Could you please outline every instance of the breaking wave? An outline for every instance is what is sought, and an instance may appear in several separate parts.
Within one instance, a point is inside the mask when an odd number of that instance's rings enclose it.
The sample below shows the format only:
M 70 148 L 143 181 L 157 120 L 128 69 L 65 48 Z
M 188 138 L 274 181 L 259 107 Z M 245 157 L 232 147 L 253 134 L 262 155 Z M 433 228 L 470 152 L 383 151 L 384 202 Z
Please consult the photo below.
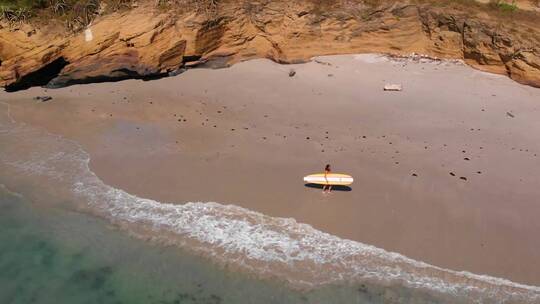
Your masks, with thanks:
M 53 184 L 55 189 L 69 193 L 78 206 L 107 219 L 137 236 L 165 243 L 178 245 L 195 251 L 222 263 L 259 275 L 277 278 L 288 282 L 294 287 L 311 288 L 329 284 L 366 284 L 392 288 L 406 289 L 408 294 L 417 291 L 444 302 L 459 303 L 540 303 L 540 287 L 522 285 L 503 279 L 444 269 L 411 259 L 402 255 L 358 242 L 339 238 L 315 229 L 309 225 L 300 223 L 291 218 L 275 218 L 237 206 L 211 202 L 190 202 L 182 204 L 164 203 L 138 197 L 105 184 L 89 169 L 90 156 L 76 143 L 55 135 L 12 121 L 5 113 L 0 116 L 0 168 L 16 179 L 31 180 L 37 185 L 44 183 Z

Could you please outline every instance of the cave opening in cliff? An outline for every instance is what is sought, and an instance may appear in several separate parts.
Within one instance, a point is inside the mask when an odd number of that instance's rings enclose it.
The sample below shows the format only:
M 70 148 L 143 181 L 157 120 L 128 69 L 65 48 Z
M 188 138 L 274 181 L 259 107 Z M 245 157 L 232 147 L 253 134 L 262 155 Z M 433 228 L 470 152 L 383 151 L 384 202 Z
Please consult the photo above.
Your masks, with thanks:
M 183 58 L 183 63 L 186 63 L 198 61 L 200 60 L 202 56 L 198 55 L 185 55 Z
M 72 79 L 68 77 L 59 77 L 51 81 L 48 85 L 48 87 L 55 88 L 60 88 L 79 84 L 102 83 L 112 82 L 116 82 L 133 79 L 147 81 L 160 79 L 168 76 L 169 74 L 166 72 L 160 72 L 144 74 L 141 74 L 137 71 L 132 70 L 127 68 L 121 68 L 113 70 L 108 74 L 98 75 L 99 76 L 86 77 L 78 79 Z
M 63 57 L 59 57 L 37 70 L 27 74 L 23 76 L 16 82 L 5 87 L 6 92 L 11 92 L 28 89 L 28 88 L 36 86 L 44 86 L 48 84 L 51 80 L 58 76 L 64 67 L 70 63 Z

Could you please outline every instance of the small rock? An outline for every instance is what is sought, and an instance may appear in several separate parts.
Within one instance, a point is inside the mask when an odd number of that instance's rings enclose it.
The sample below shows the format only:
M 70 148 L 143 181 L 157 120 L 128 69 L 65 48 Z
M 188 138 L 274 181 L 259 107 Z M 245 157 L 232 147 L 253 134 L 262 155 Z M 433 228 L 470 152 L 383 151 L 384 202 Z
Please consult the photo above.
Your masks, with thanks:
M 187 71 L 187 69 L 182 67 L 183 68 L 179 68 L 175 70 L 169 72 L 168 75 L 169 76 L 176 76 L 181 74 Z
M 513 113 L 508 112 L 506 112 L 506 115 L 512 118 L 516 117 L 512 114 Z
M 46 101 L 52 100 L 52 97 L 50 96 L 37 96 L 32 99 L 43 102 L 48 102 Z
M 402 91 L 402 89 L 403 89 L 401 84 L 386 84 L 383 89 L 385 90 L 383 91 Z
M 326 62 L 319 60 L 316 59 L 315 62 L 319 64 L 330 66 L 332 66 L 332 64 L 328 62 Z
M 292 69 L 289 71 L 289 77 L 294 77 L 296 75 L 296 71 Z

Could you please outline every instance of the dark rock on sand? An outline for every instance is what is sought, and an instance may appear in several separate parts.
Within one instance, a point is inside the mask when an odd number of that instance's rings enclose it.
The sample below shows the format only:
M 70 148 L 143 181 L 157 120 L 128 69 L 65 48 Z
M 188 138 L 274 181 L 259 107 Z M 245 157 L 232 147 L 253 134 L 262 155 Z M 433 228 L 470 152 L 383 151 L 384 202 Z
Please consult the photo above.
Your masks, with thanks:
M 46 101 L 52 100 L 52 97 L 50 96 L 37 96 L 32 99 L 43 102 L 48 102 Z

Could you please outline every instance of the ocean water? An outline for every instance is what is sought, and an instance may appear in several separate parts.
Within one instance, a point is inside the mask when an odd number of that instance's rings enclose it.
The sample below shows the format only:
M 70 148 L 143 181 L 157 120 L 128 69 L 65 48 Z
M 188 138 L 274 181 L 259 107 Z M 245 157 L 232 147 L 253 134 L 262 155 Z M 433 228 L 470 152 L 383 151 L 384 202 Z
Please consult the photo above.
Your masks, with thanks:
M 365 244 L 340 238 L 323 232 L 289 218 L 275 218 L 230 204 L 213 202 L 188 202 L 166 203 L 138 197 L 104 184 L 88 167 L 90 157 L 77 143 L 39 129 L 16 122 L 10 116 L 8 107 L 0 105 L 0 174 L 2 214 L 0 218 L 0 284 L 0 303 L 93 303 L 97 302 L 124 303 L 352 303 L 540 303 L 540 288 L 518 284 L 503 279 L 443 269 Z
M 13 303 L 163 303 L 321 303 L 338 302 L 371 303 L 367 294 L 350 287 L 334 286 L 306 292 L 292 290 L 277 282 L 259 280 L 243 273 L 227 270 L 206 259 L 198 257 L 175 247 L 159 246 L 130 237 L 123 232 L 109 226 L 106 221 L 61 207 L 42 207 L 40 202 L 35 202 L 0 186 L 0 273 L 0 303 L 8 304 Z

